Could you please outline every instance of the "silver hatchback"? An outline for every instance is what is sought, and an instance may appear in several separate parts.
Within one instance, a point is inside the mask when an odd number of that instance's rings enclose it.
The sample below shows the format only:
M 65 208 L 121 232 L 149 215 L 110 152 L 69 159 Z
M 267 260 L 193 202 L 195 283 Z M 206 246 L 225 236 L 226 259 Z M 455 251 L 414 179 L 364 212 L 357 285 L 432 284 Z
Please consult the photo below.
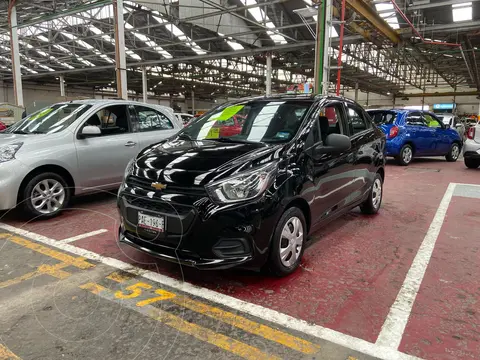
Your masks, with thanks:
M 55 104 L 39 111 L 23 119 L 0 134 L 0 210 L 6 210 L 21 205 L 31 216 L 52 217 L 65 208 L 73 195 L 81 195 L 98 191 L 114 189 L 120 185 L 127 164 L 140 150 L 175 134 L 182 128 L 171 108 L 161 106 L 121 100 L 83 100 Z

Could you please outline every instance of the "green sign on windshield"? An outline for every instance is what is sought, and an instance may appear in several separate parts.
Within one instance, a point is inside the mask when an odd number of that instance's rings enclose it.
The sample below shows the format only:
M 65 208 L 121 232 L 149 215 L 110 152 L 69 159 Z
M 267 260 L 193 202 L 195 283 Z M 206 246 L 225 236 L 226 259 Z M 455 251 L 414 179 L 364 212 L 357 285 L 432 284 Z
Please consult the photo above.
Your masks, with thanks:
M 237 105 L 235 106 L 231 106 L 224 109 L 220 115 L 216 117 L 211 119 L 210 121 L 225 121 L 229 119 L 235 115 L 239 112 L 244 108 L 244 105 Z

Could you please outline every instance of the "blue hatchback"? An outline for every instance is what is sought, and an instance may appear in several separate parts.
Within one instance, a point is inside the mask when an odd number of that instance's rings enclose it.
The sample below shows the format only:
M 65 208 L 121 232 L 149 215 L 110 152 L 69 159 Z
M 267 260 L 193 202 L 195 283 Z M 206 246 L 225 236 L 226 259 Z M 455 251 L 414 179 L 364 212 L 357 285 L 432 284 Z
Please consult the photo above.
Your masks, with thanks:
M 450 129 L 448 125 L 444 125 L 433 113 L 415 110 L 393 109 L 395 110 L 368 110 L 367 112 L 372 118 L 376 125 L 380 127 L 387 136 L 386 146 L 385 151 L 387 156 L 395 157 L 399 164 L 406 166 L 411 162 L 414 157 L 435 156 L 445 156 L 447 161 L 453 162 L 457 160 L 460 154 L 463 142 L 456 130 Z

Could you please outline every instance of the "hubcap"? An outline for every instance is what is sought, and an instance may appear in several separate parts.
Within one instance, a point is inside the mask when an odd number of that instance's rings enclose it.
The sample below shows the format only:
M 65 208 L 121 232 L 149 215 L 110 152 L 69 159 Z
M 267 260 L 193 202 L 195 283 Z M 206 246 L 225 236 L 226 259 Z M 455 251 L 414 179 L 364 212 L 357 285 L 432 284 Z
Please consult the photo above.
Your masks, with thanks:
M 34 208 L 40 213 L 45 214 L 50 214 L 57 211 L 62 208 L 65 200 L 65 190 L 61 183 L 56 180 L 52 179 L 46 179 L 36 184 L 32 191 L 31 196 L 31 203 Z
M 451 153 L 453 159 L 457 159 L 459 155 L 460 151 L 459 147 L 457 146 L 459 145 L 453 145 Z
M 411 161 L 412 157 L 412 150 L 408 147 L 404 149 L 403 154 L 403 159 L 405 163 L 409 163 Z
M 382 196 L 382 184 L 380 179 L 376 179 L 374 182 L 372 190 L 372 203 L 375 209 L 377 209 L 381 202 Z
M 291 217 L 286 223 L 284 227 L 281 235 L 279 251 L 280 251 L 280 258 L 283 265 L 287 267 L 290 267 L 295 264 L 299 257 L 302 249 L 303 243 L 303 227 L 302 223 L 299 218 L 295 217 Z

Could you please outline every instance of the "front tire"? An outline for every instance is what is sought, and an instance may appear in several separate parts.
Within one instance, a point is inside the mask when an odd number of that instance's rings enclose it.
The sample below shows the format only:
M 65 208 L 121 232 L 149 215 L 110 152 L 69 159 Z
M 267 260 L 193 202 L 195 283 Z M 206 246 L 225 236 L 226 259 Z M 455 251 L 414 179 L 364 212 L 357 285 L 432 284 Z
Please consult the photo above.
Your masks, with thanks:
M 70 190 L 65 180 L 59 175 L 55 173 L 44 173 L 36 176 L 29 180 L 22 193 L 23 208 L 27 214 L 32 217 L 51 218 L 56 216 L 68 205 L 70 198 Z
M 380 174 L 377 173 L 371 188 L 367 199 L 360 205 L 360 209 L 362 213 L 372 215 L 378 213 L 382 202 L 383 196 L 383 180 Z
M 280 219 L 273 234 L 270 255 L 268 263 L 268 267 L 273 274 L 279 277 L 287 276 L 295 271 L 300 264 L 303 255 L 307 233 L 306 221 L 303 213 L 298 207 L 293 207 L 286 210 Z
M 471 159 L 469 158 L 465 158 L 464 161 L 466 167 L 472 169 L 477 169 L 480 165 L 480 160 Z
M 460 154 L 460 145 L 456 143 L 453 143 L 449 152 L 446 156 L 446 160 L 449 162 L 456 162 Z
M 396 158 L 397 162 L 401 165 L 404 166 L 408 166 L 412 160 L 413 158 L 413 149 L 411 145 L 407 144 L 405 144 L 401 149 L 398 156 Z

